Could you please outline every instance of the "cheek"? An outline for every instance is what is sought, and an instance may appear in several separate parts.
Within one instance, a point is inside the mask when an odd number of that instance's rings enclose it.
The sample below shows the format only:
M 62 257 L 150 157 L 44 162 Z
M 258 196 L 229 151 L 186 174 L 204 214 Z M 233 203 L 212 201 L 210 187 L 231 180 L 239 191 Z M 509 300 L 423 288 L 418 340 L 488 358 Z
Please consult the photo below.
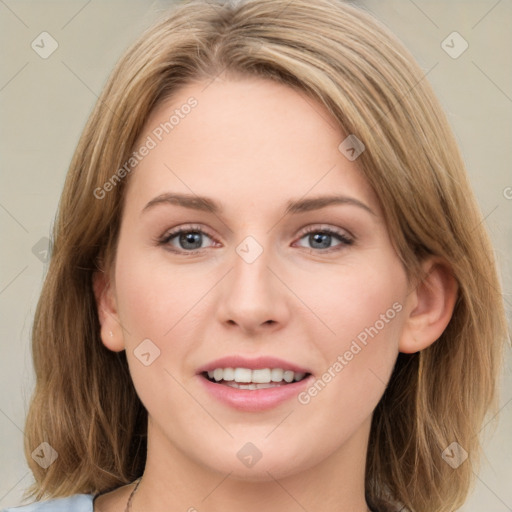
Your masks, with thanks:
M 163 342 L 170 339 L 175 331 L 179 329 L 181 320 L 204 293 L 204 282 L 199 272 L 192 280 L 189 272 L 186 276 L 178 267 L 170 271 L 169 264 L 163 257 L 155 259 L 142 250 L 138 251 L 134 249 L 135 244 L 128 250 L 129 242 L 121 242 L 118 249 L 118 255 L 116 267 L 116 286 L 120 319 L 124 322 L 132 342 L 141 337 L 153 339 Z
M 301 403 L 320 411 L 327 411 L 333 423 L 348 428 L 347 415 L 350 411 L 351 424 L 357 424 L 370 414 L 381 398 L 393 369 L 398 353 L 398 343 L 404 320 L 403 303 L 407 293 L 407 280 L 402 268 L 396 261 L 388 260 L 380 264 L 355 266 L 330 281 L 331 288 L 323 312 L 326 322 L 335 334 L 317 336 L 316 351 L 321 352 L 324 365 L 324 371 L 302 397 Z M 323 326 L 317 328 L 318 334 Z M 348 433 L 340 431 L 340 435 Z M 320 414 L 318 421 L 322 421 Z
M 180 394 L 176 392 L 176 385 L 173 377 L 176 372 L 171 361 L 182 361 L 184 356 L 180 347 L 178 333 L 183 324 L 179 322 L 186 312 L 186 306 L 191 301 L 186 296 L 192 292 L 177 281 L 175 275 L 170 277 L 168 271 L 151 261 L 143 251 L 136 251 L 134 242 L 131 246 L 129 240 L 121 239 L 118 248 L 115 276 L 118 313 L 123 329 L 126 352 L 131 376 L 139 397 L 148 411 L 156 411 L 166 403 L 169 408 L 184 407 Z
M 397 334 L 401 331 L 403 302 L 407 292 L 407 281 L 405 273 L 399 263 L 390 259 L 368 263 L 363 261 L 330 274 L 327 287 L 318 288 L 312 300 L 318 305 L 319 317 L 325 319 L 325 323 L 330 329 L 332 336 L 324 336 L 332 350 L 341 350 L 356 338 L 363 344 L 373 339 L 385 338 L 396 341 L 394 349 L 398 346 Z

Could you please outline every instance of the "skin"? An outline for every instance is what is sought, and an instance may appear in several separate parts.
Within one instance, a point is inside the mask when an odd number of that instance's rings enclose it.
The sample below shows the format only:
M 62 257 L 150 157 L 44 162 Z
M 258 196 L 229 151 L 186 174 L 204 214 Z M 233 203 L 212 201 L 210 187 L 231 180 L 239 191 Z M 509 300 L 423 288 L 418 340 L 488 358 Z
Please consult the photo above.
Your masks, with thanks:
M 192 95 L 199 105 L 153 148 L 130 175 L 115 264 L 110 272 L 97 274 L 94 281 L 104 345 L 112 351 L 125 350 L 135 387 L 149 414 L 146 470 L 132 504 L 132 511 L 198 510 L 202 512 L 265 511 L 365 512 L 364 485 L 365 460 L 372 414 L 383 393 L 399 352 L 417 352 L 435 341 L 446 327 L 453 309 L 456 288 L 444 264 L 434 259 L 423 262 L 428 278 L 412 287 L 390 241 L 379 200 L 356 165 L 337 149 L 344 137 L 324 107 L 309 97 L 286 86 L 257 78 L 229 77 L 188 85 L 150 114 L 141 142 Z M 266 412 L 241 412 L 213 399 L 203 388 L 195 370 L 209 361 L 232 354 L 277 356 L 307 368 L 318 378 L 347 350 L 358 334 L 374 324 L 396 302 L 402 308 L 306 406 L 294 398 Z M 194 210 L 173 204 L 159 204 L 142 213 L 147 203 L 166 191 L 210 197 L 222 205 L 222 214 Z M 373 213 L 353 204 L 339 204 L 313 211 L 284 215 L 286 201 L 335 194 L 347 196 L 364 203 Z M 163 246 L 155 241 L 176 227 L 204 230 L 196 255 L 176 237 Z M 133 484 L 96 498 L 95 511 L 122 512 Z M 303 232 L 308 227 L 335 229 L 354 241 L 349 245 L 332 236 L 323 246 Z M 253 237 L 264 251 L 249 265 L 235 250 L 248 235 Z M 133 353 L 142 340 L 150 338 L 161 354 L 147 367 Z M 249 441 L 263 454 L 260 460 L 250 468 L 241 463 L 236 453 Z

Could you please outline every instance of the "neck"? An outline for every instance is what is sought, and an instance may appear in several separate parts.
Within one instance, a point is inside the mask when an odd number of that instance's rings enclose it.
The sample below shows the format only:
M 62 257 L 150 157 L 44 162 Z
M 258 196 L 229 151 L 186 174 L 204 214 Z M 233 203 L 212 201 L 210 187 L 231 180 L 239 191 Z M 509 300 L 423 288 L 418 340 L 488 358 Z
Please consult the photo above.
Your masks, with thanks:
M 145 471 L 131 504 L 131 512 L 167 512 L 174 510 L 220 512 L 238 512 L 242 509 L 246 512 L 271 512 L 315 510 L 315 512 L 368 512 L 364 493 L 366 452 L 370 423 L 370 419 L 347 442 L 336 451 L 319 460 L 318 464 L 305 466 L 301 471 L 284 472 L 277 468 L 269 469 L 260 464 L 259 472 L 251 475 L 251 479 L 236 474 L 236 464 L 233 471 L 218 472 L 191 458 L 170 443 L 158 428 L 148 422 L 148 450 Z M 252 468 L 257 471 L 256 465 Z

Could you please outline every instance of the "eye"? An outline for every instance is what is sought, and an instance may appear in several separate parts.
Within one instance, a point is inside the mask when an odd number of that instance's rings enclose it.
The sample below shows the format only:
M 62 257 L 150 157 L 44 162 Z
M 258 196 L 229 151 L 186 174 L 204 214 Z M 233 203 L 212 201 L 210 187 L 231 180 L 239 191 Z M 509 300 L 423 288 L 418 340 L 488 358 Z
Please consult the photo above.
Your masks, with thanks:
M 158 244 L 161 245 L 167 246 L 171 251 L 179 253 L 195 254 L 205 248 L 203 244 L 205 237 L 211 240 L 214 240 L 204 230 L 197 226 L 188 226 L 179 228 L 167 233 L 161 238 L 158 240 Z
M 172 252 L 189 255 L 200 253 L 203 249 L 213 246 L 206 246 L 202 244 L 206 238 L 216 243 L 216 240 L 199 226 L 186 226 L 178 228 L 166 233 L 160 238 L 156 240 L 157 244 L 163 246 Z M 330 252 L 342 250 L 344 247 L 354 244 L 354 239 L 345 232 L 330 228 L 323 228 L 312 226 L 304 231 L 299 240 L 306 239 L 307 243 L 312 244 L 309 248 L 312 252 L 325 254 Z M 333 246 L 331 244 L 337 240 L 339 243 Z M 299 244 L 299 246 L 306 248 L 305 246 Z
M 352 245 L 354 243 L 354 239 L 344 232 L 329 228 L 319 228 L 314 226 L 307 229 L 300 238 L 300 240 L 306 239 L 306 242 L 311 244 L 311 249 L 316 249 L 318 250 L 313 252 L 329 252 L 341 250 L 346 246 Z M 336 246 L 331 246 L 333 239 L 340 241 Z

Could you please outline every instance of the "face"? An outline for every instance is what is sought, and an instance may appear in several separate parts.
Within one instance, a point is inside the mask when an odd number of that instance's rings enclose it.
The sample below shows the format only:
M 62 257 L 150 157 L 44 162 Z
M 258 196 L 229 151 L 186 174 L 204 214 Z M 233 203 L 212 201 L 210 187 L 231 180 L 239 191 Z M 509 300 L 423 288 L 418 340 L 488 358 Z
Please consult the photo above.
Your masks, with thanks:
M 366 439 L 372 414 L 388 382 L 398 353 L 408 289 L 405 271 L 391 245 L 379 201 L 357 166 L 337 148 L 345 138 L 323 106 L 289 87 L 254 77 L 190 84 L 152 113 L 137 147 L 152 145 L 129 176 L 112 284 L 116 316 L 123 328 L 108 348 L 126 351 L 133 382 L 149 416 L 149 454 L 177 453 L 190 462 L 243 479 L 265 479 L 267 475 L 285 476 L 346 455 L 353 439 Z M 182 108 L 192 96 L 197 102 L 193 108 Z M 336 201 L 313 201 L 336 197 Z

